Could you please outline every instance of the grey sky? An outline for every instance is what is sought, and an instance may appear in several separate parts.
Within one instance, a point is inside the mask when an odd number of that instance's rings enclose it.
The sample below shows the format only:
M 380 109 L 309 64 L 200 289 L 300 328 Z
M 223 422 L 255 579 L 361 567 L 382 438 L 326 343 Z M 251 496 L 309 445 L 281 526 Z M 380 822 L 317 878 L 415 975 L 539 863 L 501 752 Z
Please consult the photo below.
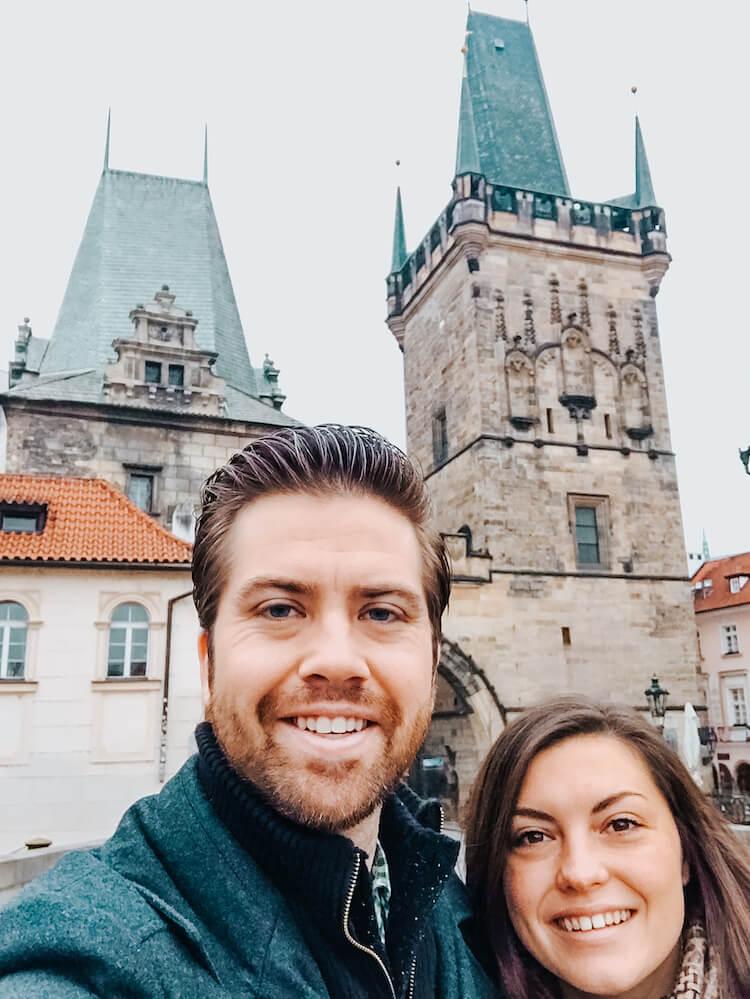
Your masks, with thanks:
M 395 185 L 402 184 L 409 250 L 422 237 L 448 199 L 453 166 L 466 4 L 458 0 L 383 0 L 369 5 L 332 0 L 255 3 L 136 0 L 129 2 L 28 2 L 5 7 L 0 42 L 0 86 L 4 95 L 5 150 L 0 165 L 0 200 L 2 272 L 0 366 L 6 368 L 17 324 L 28 314 L 38 336 L 51 332 L 101 169 L 107 106 L 113 106 L 112 168 L 200 178 L 203 121 L 209 124 L 209 183 L 254 364 L 268 351 L 279 366 L 289 413 L 308 422 L 331 420 L 365 423 L 404 443 L 401 357 L 384 323 L 384 277 L 389 266 Z M 749 151 L 744 103 L 749 75 L 746 5 L 687 4 L 678 0 L 530 0 L 531 19 L 573 194 L 594 201 L 633 191 L 633 115 L 637 100 L 658 199 L 666 209 L 672 265 L 657 301 L 688 548 L 696 548 L 704 526 L 714 553 L 750 549 L 750 485 L 736 452 L 750 440 L 747 394 L 750 366 L 746 308 Z M 523 19 L 523 0 L 481 0 L 478 10 Z M 189 308 L 189 289 L 175 289 L 179 303 Z

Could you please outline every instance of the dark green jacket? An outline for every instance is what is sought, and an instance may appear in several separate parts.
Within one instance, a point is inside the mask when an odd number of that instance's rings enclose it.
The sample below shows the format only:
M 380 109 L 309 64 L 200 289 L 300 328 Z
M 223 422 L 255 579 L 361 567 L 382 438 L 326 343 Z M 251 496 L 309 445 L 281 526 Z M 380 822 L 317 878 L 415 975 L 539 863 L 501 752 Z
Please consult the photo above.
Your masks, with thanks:
M 82 999 L 86 997 L 147 999 L 218 999 L 233 996 L 260 999 L 327 999 L 332 994 L 312 953 L 299 899 L 292 903 L 218 817 L 198 777 L 198 757 L 193 757 L 157 796 L 138 801 L 126 814 L 113 837 L 97 851 L 71 853 L 0 912 L 0 998 L 5 999 Z M 439 999 L 488 999 L 497 995 L 464 942 L 460 926 L 471 917 L 460 882 L 452 874 L 428 914 L 418 935 L 433 967 L 429 983 L 421 979 L 417 960 L 415 996 L 432 994 Z M 387 983 L 375 961 L 342 938 L 345 960 L 371 962 L 372 988 L 362 992 L 362 999 L 382 995 Z M 309 871 L 308 894 L 317 877 L 323 886 L 325 872 Z M 409 984 L 396 978 L 395 992 L 407 996 Z

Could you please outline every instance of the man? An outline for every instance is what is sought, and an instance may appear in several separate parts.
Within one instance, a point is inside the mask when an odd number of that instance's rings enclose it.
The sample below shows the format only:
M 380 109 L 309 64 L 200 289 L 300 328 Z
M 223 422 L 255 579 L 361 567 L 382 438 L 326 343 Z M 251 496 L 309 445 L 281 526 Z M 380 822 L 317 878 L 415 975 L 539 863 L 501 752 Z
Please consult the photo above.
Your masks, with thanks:
M 282 431 L 249 444 L 205 483 L 193 554 L 194 597 L 202 630 L 199 643 L 206 721 L 197 728 L 198 752 L 157 796 L 140 800 L 127 812 L 114 836 L 100 850 L 69 855 L 0 916 L 0 997 L 196 997 L 251 996 L 261 999 L 397 999 L 470 999 L 492 995 L 491 986 L 464 942 L 462 927 L 470 917 L 461 886 L 453 873 L 459 844 L 441 835 L 439 807 L 418 799 L 401 781 L 425 736 L 431 717 L 442 614 L 449 596 L 449 572 L 442 541 L 427 526 L 427 498 L 420 476 L 400 451 L 369 430 L 329 426 Z

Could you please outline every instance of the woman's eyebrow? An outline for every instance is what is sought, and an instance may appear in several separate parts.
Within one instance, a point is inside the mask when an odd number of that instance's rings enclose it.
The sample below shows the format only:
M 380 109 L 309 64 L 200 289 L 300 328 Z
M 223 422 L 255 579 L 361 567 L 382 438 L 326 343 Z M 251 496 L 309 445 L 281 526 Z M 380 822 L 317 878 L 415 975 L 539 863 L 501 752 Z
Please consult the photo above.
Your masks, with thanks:
M 623 798 L 631 796 L 638 797 L 646 800 L 646 796 L 638 792 L 628 790 L 624 790 L 607 797 L 594 806 L 592 810 L 592 814 L 597 814 L 619 801 Z
M 555 822 L 555 820 L 553 816 L 543 811 L 525 807 L 519 807 L 514 810 L 513 816 L 537 819 L 543 821 Z

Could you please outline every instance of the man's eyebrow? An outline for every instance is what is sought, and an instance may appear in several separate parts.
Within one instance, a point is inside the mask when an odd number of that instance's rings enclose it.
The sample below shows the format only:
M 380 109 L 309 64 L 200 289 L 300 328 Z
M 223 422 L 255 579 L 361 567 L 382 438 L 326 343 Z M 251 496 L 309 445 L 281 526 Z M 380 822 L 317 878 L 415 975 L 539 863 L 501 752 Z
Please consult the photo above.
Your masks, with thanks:
M 311 585 L 287 578 L 267 576 L 259 576 L 246 580 L 239 589 L 236 597 L 237 603 L 243 603 L 252 598 L 259 591 L 273 589 L 296 595 L 310 595 L 314 589 Z
M 625 797 L 634 796 L 646 799 L 641 793 L 625 790 L 609 796 L 596 804 L 592 810 L 592 814 L 597 814 L 605 810 Z M 526 807 L 519 807 L 514 810 L 513 816 L 531 818 L 543 821 L 554 822 L 556 821 L 553 816 L 543 811 Z
M 416 592 L 399 584 L 394 584 L 387 582 L 377 584 L 359 587 L 356 590 L 357 595 L 365 599 L 376 599 L 388 596 L 396 597 L 409 604 L 413 608 L 418 609 L 421 605 L 420 595 Z

